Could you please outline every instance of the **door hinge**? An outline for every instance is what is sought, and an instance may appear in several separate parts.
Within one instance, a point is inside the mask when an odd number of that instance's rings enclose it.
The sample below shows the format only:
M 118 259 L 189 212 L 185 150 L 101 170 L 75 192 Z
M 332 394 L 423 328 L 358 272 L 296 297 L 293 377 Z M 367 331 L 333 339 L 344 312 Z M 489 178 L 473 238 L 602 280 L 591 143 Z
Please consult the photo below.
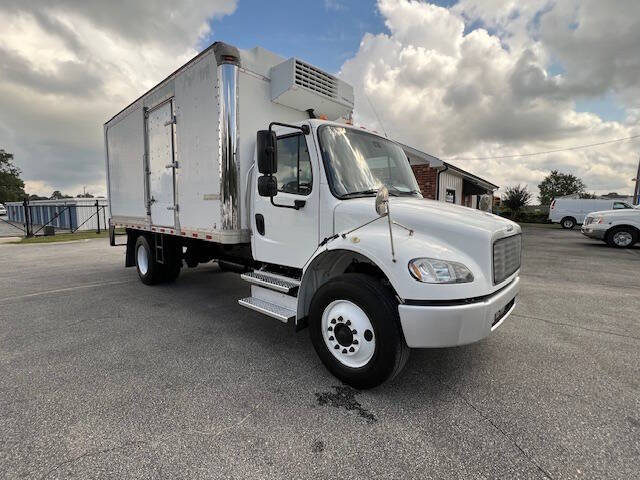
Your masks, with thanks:
M 177 161 L 171 163 L 166 165 L 165 168 L 179 168 L 179 162 Z
M 177 122 L 176 115 L 172 116 L 172 119 L 164 123 L 165 126 L 170 126 L 168 125 L 176 124 Z

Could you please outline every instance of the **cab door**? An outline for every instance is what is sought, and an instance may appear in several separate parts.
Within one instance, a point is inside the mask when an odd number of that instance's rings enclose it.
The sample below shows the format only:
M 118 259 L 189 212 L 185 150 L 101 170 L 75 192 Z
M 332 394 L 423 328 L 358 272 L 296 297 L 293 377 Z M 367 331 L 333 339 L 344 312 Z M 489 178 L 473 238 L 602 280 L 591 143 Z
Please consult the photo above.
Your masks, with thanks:
M 175 200 L 175 169 L 176 169 L 174 137 L 175 118 L 173 112 L 173 101 L 169 100 L 146 112 L 146 124 L 148 155 L 149 200 L 151 216 L 151 224 L 159 226 L 176 227 L 177 206 Z
M 277 180 L 278 192 L 271 203 L 270 197 L 260 197 L 257 193 L 257 179 L 259 175 L 255 170 L 253 177 L 253 199 L 254 205 L 252 223 L 252 246 L 254 258 L 259 261 L 298 268 L 302 268 L 318 247 L 319 225 L 319 163 L 311 134 L 305 135 L 300 132 L 278 135 L 277 144 L 277 172 L 273 174 Z M 304 204 L 300 209 L 289 208 L 295 205 L 296 201 L 299 205 Z

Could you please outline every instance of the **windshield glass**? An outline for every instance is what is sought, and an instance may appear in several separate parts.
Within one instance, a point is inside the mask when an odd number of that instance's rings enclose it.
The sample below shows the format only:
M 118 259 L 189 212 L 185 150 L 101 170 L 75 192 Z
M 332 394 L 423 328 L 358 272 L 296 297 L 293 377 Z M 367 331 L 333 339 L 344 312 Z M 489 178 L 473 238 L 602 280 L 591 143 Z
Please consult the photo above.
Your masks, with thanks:
M 369 133 L 354 129 L 327 125 L 320 128 L 319 133 L 321 150 L 327 169 L 327 174 L 333 194 L 342 198 L 353 196 L 374 195 L 379 188 L 384 185 L 388 188 L 391 195 L 419 195 L 420 191 L 406 156 L 401 147 L 390 141 Z

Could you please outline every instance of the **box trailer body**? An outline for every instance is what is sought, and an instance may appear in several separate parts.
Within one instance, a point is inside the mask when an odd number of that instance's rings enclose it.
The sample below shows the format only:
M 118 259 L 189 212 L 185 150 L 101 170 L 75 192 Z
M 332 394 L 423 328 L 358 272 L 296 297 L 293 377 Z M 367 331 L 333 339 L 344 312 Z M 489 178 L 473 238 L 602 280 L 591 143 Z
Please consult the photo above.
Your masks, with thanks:
M 247 177 L 255 156 L 255 134 L 275 119 L 281 122 L 294 123 L 310 118 L 306 111 L 291 107 L 297 102 L 313 109 L 316 114 L 337 118 L 349 115 L 353 107 L 353 93 L 344 83 L 295 58 L 288 61 L 259 47 L 244 52 L 220 43 L 212 46 L 106 123 L 104 128 L 107 160 L 108 193 L 113 224 L 156 229 L 225 244 L 249 243 L 250 237 L 247 212 L 242 211 L 247 192 Z M 306 83 L 295 84 L 296 76 L 306 79 Z M 278 81 L 269 80 L 272 68 Z
M 107 122 L 104 129 L 110 210 L 111 245 L 115 244 L 115 228 L 124 227 L 127 232 L 126 266 L 135 266 L 144 284 L 176 280 L 182 267 L 216 260 L 221 269 L 239 271 L 252 292 L 237 303 L 300 329 L 308 326 L 314 348 L 327 368 L 340 379 L 359 388 L 373 387 L 399 373 L 411 348 L 454 346 L 478 341 L 497 329 L 515 308 L 519 287 L 521 232 L 519 225 L 489 213 L 422 198 L 405 152 L 407 147 L 350 123 L 354 99 L 352 86 L 300 59 L 285 59 L 258 47 L 245 51 L 217 42 Z

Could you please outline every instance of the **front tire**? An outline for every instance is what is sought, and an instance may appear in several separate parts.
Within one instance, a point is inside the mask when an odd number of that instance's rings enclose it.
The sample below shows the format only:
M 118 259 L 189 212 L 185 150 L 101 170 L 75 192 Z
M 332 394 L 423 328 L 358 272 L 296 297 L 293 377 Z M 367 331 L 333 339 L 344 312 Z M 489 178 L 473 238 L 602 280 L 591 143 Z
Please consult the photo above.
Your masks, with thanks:
M 321 287 L 314 296 L 311 303 L 309 321 L 311 341 L 320 359 L 330 372 L 345 383 L 359 389 L 372 388 L 396 376 L 406 364 L 410 350 L 405 341 L 400 326 L 397 303 L 393 294 L 376 279 L 367 275 L 351 273 L 338 276 Z
M 634 230 L 628 227 L 614 227 L 607 233 L 606 238 L 608 245 L 614 248 L 631 248 L 638 240 L 638 233 Z

